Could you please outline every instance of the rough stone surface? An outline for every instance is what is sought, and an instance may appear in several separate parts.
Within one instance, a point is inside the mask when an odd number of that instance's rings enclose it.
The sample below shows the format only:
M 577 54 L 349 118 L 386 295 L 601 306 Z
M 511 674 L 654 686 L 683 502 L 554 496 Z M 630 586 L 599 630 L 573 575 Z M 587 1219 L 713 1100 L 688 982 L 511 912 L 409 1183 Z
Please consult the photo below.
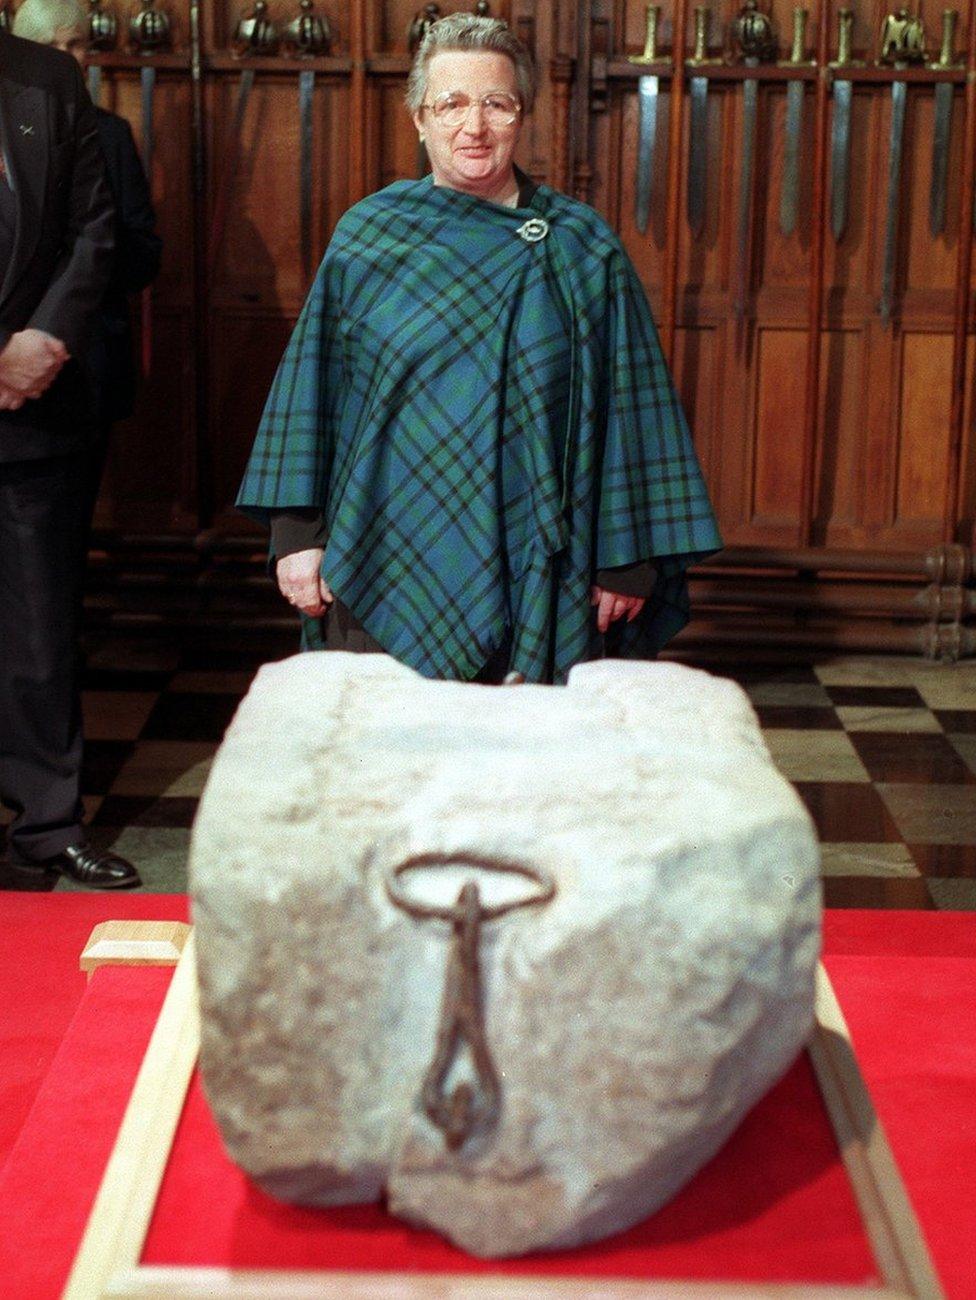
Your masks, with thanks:
M 307 654 L 261 670 L 219 750 L 194 829 L 191 859 L 203 1013 L 202 1065 L 208 1095 L 230 1155 L 267 1190 L 284 1199 L 328 1206 L 386 1196 L 394 1213 L 439 1230 L 472 1253 L 491 1257 L 578 1244 L 626 1227 L 663 1204 L 717 1151 L 750 1107 L 788 1067 L 810 1031 L 820 912 L 817 847 L 811 824 L 792 788 L 774 769 L 746 696 L 731 682 L 676 665 L 605 661 L 576 668 L 567 687 L 485 687 L 426 681 L 384 656 Z M 487 1036 L 503 1089 L 499 1121 L 452 1152 L 422 1110 L 419 1091 L 432 1055 L 450 938 L 446 922 L 414 919 L 389 902 L 384 879 L 408 855 L 428 851 L 496 856 L 544 868 L 557 880 L 558 895 L 545 906 L 522 908 L 484 927 L 481 957 Z M 417 873 L 410 893 L 427 901 L 452 901 L 467 869 Z M 485 896 L 531 890 L 524 882 L 477 872 Z

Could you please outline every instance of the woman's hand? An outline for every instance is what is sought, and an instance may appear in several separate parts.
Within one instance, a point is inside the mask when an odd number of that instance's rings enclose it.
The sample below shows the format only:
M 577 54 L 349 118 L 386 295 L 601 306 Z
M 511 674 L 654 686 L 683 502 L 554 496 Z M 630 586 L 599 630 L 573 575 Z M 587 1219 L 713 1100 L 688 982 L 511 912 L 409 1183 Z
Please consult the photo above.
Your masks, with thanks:
M 600 633 L 606 633 L 611 623 L 626 616 L 627 623 L 633 621 L 640 613 L 645 603 L 645 598 L 619 594 L 596 585 L 591 587 L 590 604 L 597 607 L 597 626 Z
M 276 577 L 281 594 L 300 612 L 310 617 L 320 617 L 334 600 L 332 591 L 321 575 L 320 570 L 324 549 L 317 547 L 292 553 L 278 560 L 276 566 Z

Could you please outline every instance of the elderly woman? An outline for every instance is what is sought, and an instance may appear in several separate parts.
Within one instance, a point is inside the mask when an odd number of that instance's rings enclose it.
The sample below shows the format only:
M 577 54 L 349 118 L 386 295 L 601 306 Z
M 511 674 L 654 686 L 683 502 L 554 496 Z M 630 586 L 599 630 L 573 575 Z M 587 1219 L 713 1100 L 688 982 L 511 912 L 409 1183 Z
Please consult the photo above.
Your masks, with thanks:
M 384 650 L 428 677 L 492 681 L 513 670 L 531 681 L 562 681 L 574 663 L 606 652 L 651 657 L 687 620 L 685 567 L 720 545 L 708 496 L 639 281 L 616 236 L 592 209 L 527 179 L 512 162 L 523 121 L 532 106 L 534 85 L 529 53 L 501 21 L 456 13 L 433 24 L 415 57 L 406 98 L 433 172 L 421 181 L 396 183 L 355 205 L 340 221 L 274 381 L 237 504 L 270 526 L 279 589 L 302 614 L 305 647 Z

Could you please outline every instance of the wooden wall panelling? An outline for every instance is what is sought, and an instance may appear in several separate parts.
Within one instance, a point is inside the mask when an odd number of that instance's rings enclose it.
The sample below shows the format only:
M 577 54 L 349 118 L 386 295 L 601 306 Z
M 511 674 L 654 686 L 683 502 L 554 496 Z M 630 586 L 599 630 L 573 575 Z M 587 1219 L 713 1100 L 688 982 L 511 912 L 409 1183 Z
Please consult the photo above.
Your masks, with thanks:
M 192 101 L 188 78 L 189 3 L 167 5 L 171 20 L 172 48 L 146 59 L 130 52 L 123 20 L 118 49 L 97 57 L 102 69 L 102 106 L 128 119 L 140 154 L 144 150 L 140 72 L 150 61 L 156 72 L 153 100 L 153 159 L 149 180 L 164 246 L 161 273 L 149 291 L 150 367 L 139 388 L 134 416 L 116 427 L 96 515 L 98 526 L 155 531 L 192 529 L 196 524 L 196 417 L 194 397 L 198 377 L 194 351 L 182 346 L 192 333 L 194 302 L 193 238 L 193 198 L 190 172 L 187 164 L 192 138 Z M 142 356 L 142 314 L 136 301 L 132 304 L 134 359 Z
M 748 329 L 737 332 L 731 309 L 736 263 L 736 201 L 741 162 L 742 73 L 719 69 L 709 84 L 709 188 L 705 229 L 692 239 L 686 217 L 689 129 L 685 78 L 671 76 L 690 51 L 690 0 L 661 0 L 659 109 L 653 206 L 645 236 L 634 227 L 638 68 L 628 58 L 643 48 L 646 0 L 493 0 L 492 11 L 534 42 L 540 83 L 537 111 L 526 123 L 518 161 L 532 174 L 592 202 L 617 227 L 649 294 L 686 403 L 728 543 L 910 549 L 953 537 L 971 542 L 976 520 L 972 230 L 976 109 L 972 0 L 961 17 L 955 50 L 969 49 L 969 83 L 959 74 L 952 133 L 946 231 L 934 239 L 927 228 L 934 98 L 931 73 L 914 73 L 906 134 L 897 309 L 892 330 L 882 330 L 877 313 L 883 253 L 890 89 L 873 66 L 887 0 L 856 4 L 855 54 L 870 65 L 855 72 L 849 222 L 837 245 L 829 232 L 829 136 L 833 107 L 825 75 L 810 73 L 804 101 L 800 215 L 795 234 L 783 237 L 778 220 L 784 139 L 785 74 L 766 68 L 761 85 Z M 192 107 L 187 56 L 189 0 L 177 0 L 177 51 L 159 64 L 154 189 L 166 244 L 163 274 L 154 291 L 158 360 L 132 426 L 119 431 L 119 454 L 144 456 L 132 477 L 110 471 L 99 519 L 118 526 L 246 528 L 230 506 L 271 375 L 307 288 L 299 251 L 297 64 L 284 56 L 258 68 L 225 230 L 205 284 L 193 266 Z M 401 103 L 408 62 L 406 33 L 421 0 L 315 0 L 334 26 L 333 59 L 316 64 L 314 194 L 316 258 L 345 207 L 379 186 L 416 173 L 416 134 Z M 240 65 L 227 54 L 234 24 L 250 0 L 222 0 L 201 9 L 207 118 L 207 224 L 228 142 Z M 121 50 L 106 59 L 105 98 L 139 127 L 138 62 Z M 836 53 L 838 0 L 812 1 L 806 53 L 822 66 Z M 731 59 L 730 25 L 742 0 L 712 0 L 712 50 Z M 794 0 L 771 0 L 781 59 L 787 58 Z M 181 350 L 199 303 L 205 304 L 205 347 Z M 193 424 L 201 360 L 213 370 L 203 395 L 205 422 Z M 271 16 L 284 23 L 298 7 L 290 0 L 271 0 Z M 924 13 L 933 57 L 938 52 L 938 12 Z M 158 483 L 151 483 L 147 445 L 160 462 Z M 464 0 L 445 0 L 442 9 L 474 8 Z M 817 291 L 818 256 L 822 261 L 823 293 Z M 199 428 L 202 473 L 194 464 Z
M 893 436 L 897 465 L 891 522 L 893 530 L 918 539 L 915 545 L 922 548 L 941 539 L 949 444 L 951 402 L 952 337 L 950 332 L 905 331 L 902 335 L 900 410 Z
M 971 402 L 967 417 L 967 377 L 974 373 L 968 337 L 971 298 L 974 203 L 976 199 L 976 23 L 971 4 L 969 17 L 966 62 L 967 76 L 964 95 L 964 115 L 961 129 L 955 137 L 962 139 L 962 159 L 957 165 L 960 178 L 957 229 L 958 246 L 953 307 L 953 342 L 950 425 L 943 521 L 943 539 L 948 542 L 955 540 L 976 544 L 976 484 L 973 480 L 973 451 L 976 446 Z

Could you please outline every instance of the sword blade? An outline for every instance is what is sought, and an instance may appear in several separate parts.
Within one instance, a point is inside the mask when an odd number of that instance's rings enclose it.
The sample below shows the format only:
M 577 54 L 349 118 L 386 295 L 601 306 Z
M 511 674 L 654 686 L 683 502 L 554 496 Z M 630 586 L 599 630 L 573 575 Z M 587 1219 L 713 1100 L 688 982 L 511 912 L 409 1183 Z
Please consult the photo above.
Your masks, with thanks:
M 708 144 L 708 79 L 704 77 L 693 77 L 690 81 L 690 151 L 687 196 L 687 219 L 692 234 L 697 238 L 701 233 L 704 225 L 706 202 Z
M 756 126 L 758 107 L 758 82 L 754 77 L 743 80 L 743 120 L 741 176 L 738 200 L 736 281 L 733 305 L 734 315 L 741 321 L 745 315 L 750 276 L 750 226 Z
M 650 212 L 656 133 L 659 80 L 657 76 L 641 76 L 638 83 L 639 117 L 638 152 L 635 197 L 635 222 L 640 234 L 646 233 Z
M 891 87 L 891 123 L 890 134 L 886 217 L 881 299 L 879 309 L 882 325 L 886 329 L 890 326 L 893 304 L 897 254 L 902 151 L 906 106 L 907 86 L 904 81 L 894 81 Z
M 142 150 L 142 161 L 148 183 L 151 191 L 153 176 L 152 170 L 154 135 L 153 105 L 156 74 L 153 66 L 143 66 L 141 70 Z M 141 372 L 145 379 L 151 371 L 153 334 L 152 299 L 152 285 L 142 290 L 140 307 L 141 327 Z
M 156 72 L 153 66 L 142 66 L 141 71 L 141 89 L 143 166 L 151 185 L 152 180 L 153 142 L 154 137 L 153 118 L 153 103 Z
M 796 226 L 798 210 L 799 186 L 799 162 L 804 96 L 804 84 L 797 80 L 789 83 L 787 90 L 784 167 L 780 200 L 780 229 L 785 236 L 792 235 Z
M 932 167 L 929 202 L 929 221 L 931 235 L 936 236 L 944 230 L 945 222 L 947 170 L 953 106 L 954 88 L 951 83 L 943 82 L 935 86 L 935 110 Z
M 300 212 L 300 242 L 303 273 L 306 281 L 310 278 L 312 255 L 312 183 L 313 107 L 315 72 L 304 68 L 299 75 L 300 156 L 299 165 Z
M 848 81 L 834 81 L 833 86 L 833 109 L 831 151 L 831 230 L 836 242 L 842 238 L 846 226 L 848 203 L 848 184 L 850 155 L 852 83 Z

